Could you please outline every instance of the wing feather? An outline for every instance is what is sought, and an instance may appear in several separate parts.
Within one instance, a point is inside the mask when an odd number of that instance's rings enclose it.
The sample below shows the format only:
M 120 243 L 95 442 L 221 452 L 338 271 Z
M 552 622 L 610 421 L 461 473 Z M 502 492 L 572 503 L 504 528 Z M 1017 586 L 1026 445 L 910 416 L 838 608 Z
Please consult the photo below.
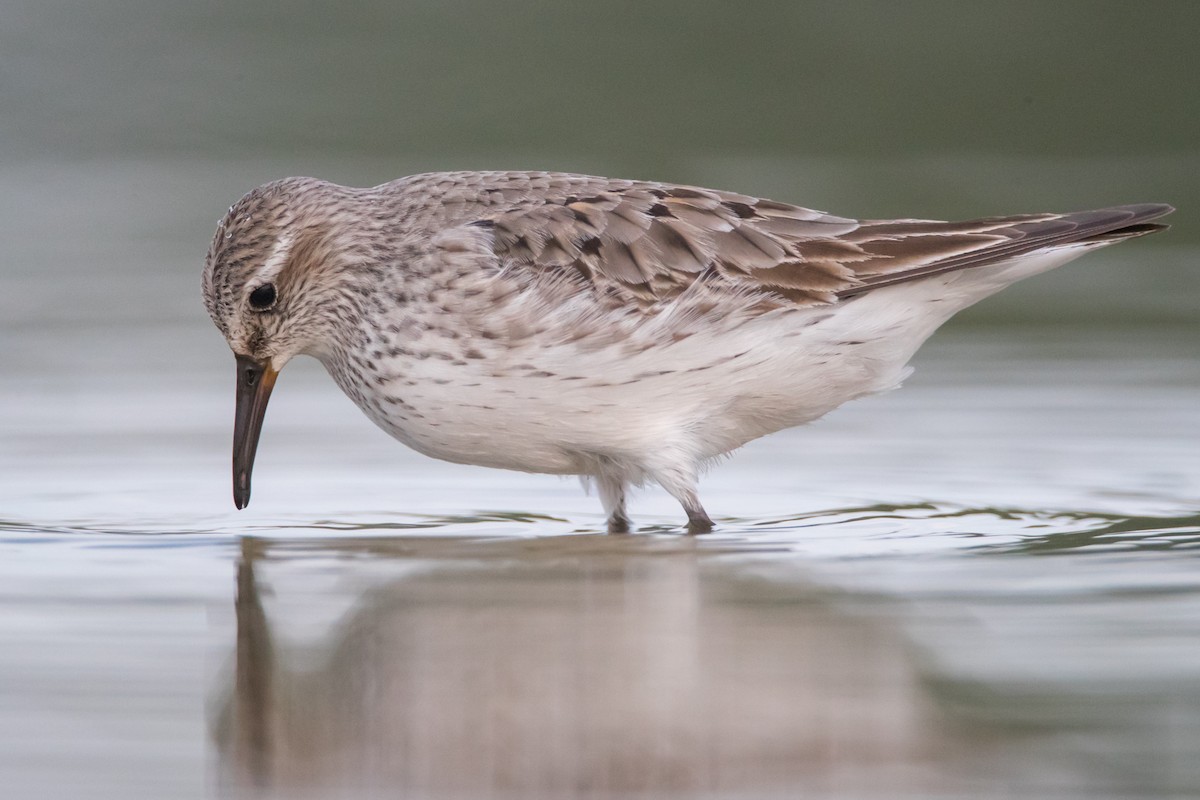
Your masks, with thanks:
M 702 188 L 548 173 L 458 173 L 452 201 L 468 205 L 464 197 L 474 191 L 473 219 L 466 210 L 456 212 L 454 222 L 486 226 L 492 230 L 494 252 L 502 268 L 579 276 L 607 296 L 645 307 L 678 295 L 697 282 L 743 295 L 749 291 L 776 305 L 831 303 L 872 289 L 949 271 L 993 264 L 1035 250 L 1092 239 L 1099 241 L 1139 235 L 1164 227 L 1145 224 L 1174 210 L 1163 204 L 1136 205 L 1065 214 L 1032 214 L 954 222 L 906 219 L 858 221 L 776 201 Z

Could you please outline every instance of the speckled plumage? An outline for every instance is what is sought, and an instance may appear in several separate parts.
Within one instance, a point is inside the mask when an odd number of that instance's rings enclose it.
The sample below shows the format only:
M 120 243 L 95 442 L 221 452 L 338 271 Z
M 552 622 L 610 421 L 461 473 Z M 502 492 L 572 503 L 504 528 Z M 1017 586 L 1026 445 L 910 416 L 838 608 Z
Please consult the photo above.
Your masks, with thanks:
M 239 432 L 235 448 L 235 495 L 246 502 L 254 447 L 273 376 L 295 354 L 313 355 L 372 420 L 401 441 L 430 456 L 463 463 L 594 479 L 612 531 L 626 529 L 626 487 L 656 481 L 682 502 L 694 530 L 710 526 L 696 493 L 697 474 L 705 463 L 767 433 L 811 421 L 850 399 L 898 386 L 917 347 L 953 313 L 1021 278 L 1064 263 L 1089 249 L 1163 228 L 1148 221 L 1170 212 L 1165 205 L 1126 206 L 1072 214 L 1036 214 L 952 223 L 916 220 L 858 221 L 745 195 L 688 187 L 555 173 L 464 172 L 418 175 L 368 189 L 352 189 L 308 178 L 291 178 L 261 186 L 234 205 L 221 223 L 208 254 L 203 283 L 206 307 L 242 363 L 265 371 L 265 390 L 239 372 Z M 249 293 L 269 284 L 275 291 L 269 308 L 251 308 Z

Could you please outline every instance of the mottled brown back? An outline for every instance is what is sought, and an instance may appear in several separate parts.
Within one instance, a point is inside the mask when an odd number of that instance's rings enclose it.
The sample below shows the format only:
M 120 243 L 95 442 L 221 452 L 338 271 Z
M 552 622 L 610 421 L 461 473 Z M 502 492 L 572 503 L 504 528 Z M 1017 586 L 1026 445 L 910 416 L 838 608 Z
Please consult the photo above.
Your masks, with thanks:
M 608 293 L 645 306 L 672 298 L 699 282 L 758 293 L 800 305 L 831 303 L 870 289 L 948 271 L 993 264 L 1038 249 L 1096 238 L 1124 238 L 1162 229 L 1146 222 L 1170 212 L 1172 207 L 1159 204 L 1134 205 L 1066 214 L 1034 214 L 956 222 L 917 220 L 858 221 L 771 200 L 701 188 L 550 173 L 447 173 L 414 177 L 405 189 L 431 191 L 441 209 L 437 222 L 463 220 L 494 232 L 494 247 L 503 268 L 571 275 Z

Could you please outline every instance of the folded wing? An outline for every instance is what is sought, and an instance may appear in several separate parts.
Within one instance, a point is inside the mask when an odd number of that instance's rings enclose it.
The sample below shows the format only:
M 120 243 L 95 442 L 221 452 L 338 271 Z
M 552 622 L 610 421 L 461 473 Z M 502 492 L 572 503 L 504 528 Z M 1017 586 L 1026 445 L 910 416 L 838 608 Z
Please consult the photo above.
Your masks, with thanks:
M 941 273 L 993 264 L 1040 249 L 1079 242 L 1114 240 L 1150 233 L 1166 226 L 1147 223 L 1174 210 L 1163 204 L 1132 205 L 1064 214 L 1034 214 L 953 222 L 918 220 L 857 221 L 774 201 L 721 191 L 650 183 L 625 183 L 580 196 L 547 197 L 544 203 L 495 214 L 471 224 L 493 230 L 495 252 L 503 269 L 529 270 L 573 277 L 618 301 L 648 306 L 673 298 L 698 282 L 743 293 L 755 293 L 781 305 L 824 305 L 877 288 Z

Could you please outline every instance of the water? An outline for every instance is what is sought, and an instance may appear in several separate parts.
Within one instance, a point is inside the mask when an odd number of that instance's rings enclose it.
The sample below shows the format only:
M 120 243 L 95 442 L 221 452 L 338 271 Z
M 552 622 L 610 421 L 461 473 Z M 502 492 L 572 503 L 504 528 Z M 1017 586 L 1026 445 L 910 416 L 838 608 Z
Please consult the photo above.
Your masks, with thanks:
M 411 453 L 373 428 L 312 362 L 288 366 L 271 401 L 250 509 L 234 512 L 228 486 L 234 362 L 199 307 L 199 257 L 232 188 L 295 170 L 274 163 L 102 162 L 8 166 L 0 174 L 8 255 L 0 304 L 0 768 L 6 796 L 52 798 L 253 796 L 306 797 L 1180 797 L 1200 794 L 1200 390 L 1194 249 L 1131 242 L 997 297 L 933 339 L 903 391 L 850 405 L 815 426 L 758 441 L 707 477 L 701 492 L 720 529 L 707 537 L 682 536 L 677 504 L 658 491 L 632 502 L 638 535 L 604 536 L 598 502 L 572 481 L 440 464 Z M 342 162 L 317 172 L 349 180 L 403 173 L 405 165 Z

